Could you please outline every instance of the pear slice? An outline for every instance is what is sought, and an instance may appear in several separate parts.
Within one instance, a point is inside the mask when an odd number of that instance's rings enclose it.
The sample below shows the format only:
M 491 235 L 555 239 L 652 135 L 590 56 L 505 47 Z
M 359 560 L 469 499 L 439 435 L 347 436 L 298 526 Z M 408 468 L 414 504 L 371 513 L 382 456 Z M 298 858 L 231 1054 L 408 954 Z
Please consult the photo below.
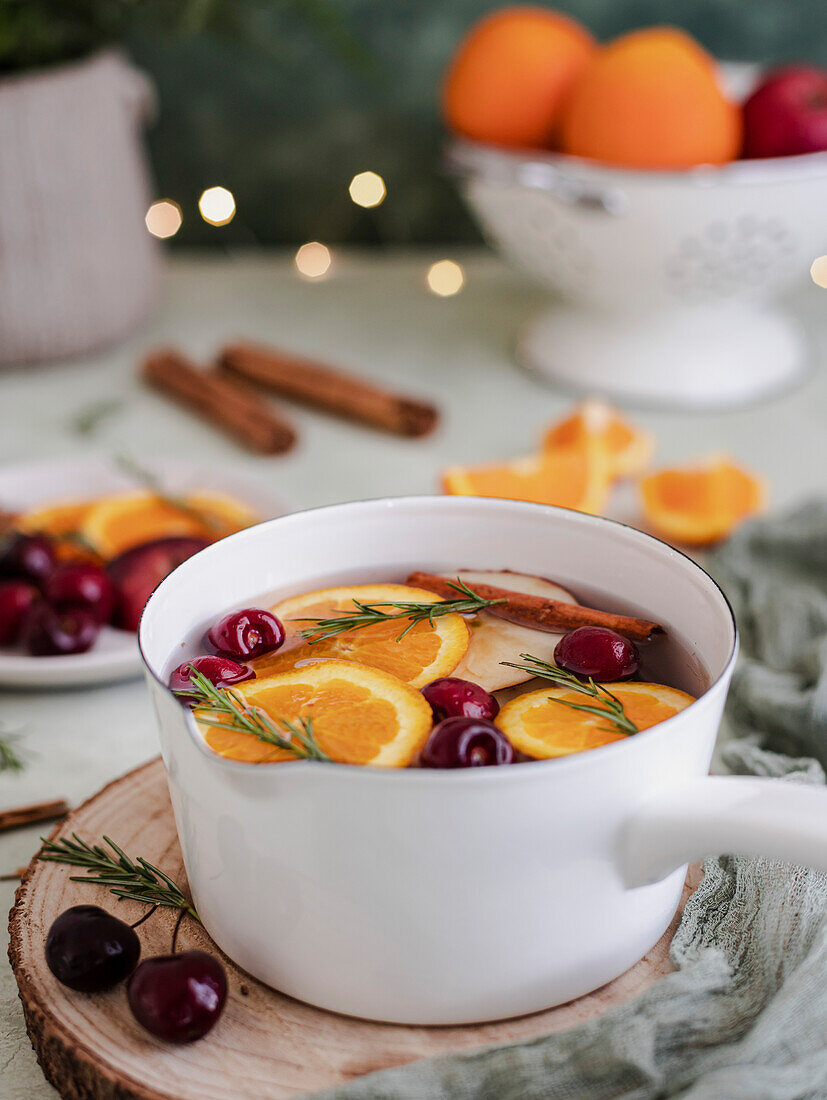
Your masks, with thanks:
M 469 647 L 460 663 L 451 675 L 478 684 L 490 693 L 531 680 L 531 675 L 502 665 L 503 661 L 520 662 L 520 654 L 528 652 L 548 662 L 553 662 L 553 652 L 562 635 L 541 631 L 511 623 L 488 612 L 483 612 L 468 621 L 470 636 Z M 563 588 L 543 578 L 511 572 L 483 571 L 464 571 L 450 575 L 444 574 L 449 580 L 458 577 L 472 588 L 476 584 L 487 584 L 504 589 L 526 593 L 573 604 L 579 603 L 572 594 Z

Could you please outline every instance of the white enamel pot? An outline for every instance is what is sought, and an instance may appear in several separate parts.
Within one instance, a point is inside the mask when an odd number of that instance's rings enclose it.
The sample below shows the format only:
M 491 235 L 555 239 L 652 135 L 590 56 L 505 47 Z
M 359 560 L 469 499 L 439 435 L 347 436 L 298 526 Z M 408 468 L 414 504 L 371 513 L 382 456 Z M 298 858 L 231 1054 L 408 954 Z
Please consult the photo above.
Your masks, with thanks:
M 146 607 L 139 632 L 186 870 L 199 914 L 216 943 L 245 970 L 281 991 L 329 1010 L 379 1020 L 415 1024 L 457 1024 L 529 1013 L 580 996 L 621 974 L 653 946 L 675 915 L 688 861 L 713 853 L 751 853 L 827 867 L 827 793 L 764 779 L 707 776 L 709 763 L 736 655 L 736 631 L 730 607 L 715 583 L 691 560 L 650 536 L 604 519 L 532 504 L 475 498 L 424 497 L 346 504 L 286 516 L 235 534 L 186 561 L 160 585 Z M 197 652 L 205 628 L 225 610 L 331 583 L 404 578 L 411 568 L 447 568 L 509 569 L 547 576 L 576 590 L 612 593 L 615 609 L 639 612 L 662 623 L 710 686 L 683 712 L 650 730 L 602 748 L 556 760 L 463 771 L 387 770 L 309 762 L 265 766 L 229 761 L 210 753 L 189 714 L 164 686 L 170 669 Z

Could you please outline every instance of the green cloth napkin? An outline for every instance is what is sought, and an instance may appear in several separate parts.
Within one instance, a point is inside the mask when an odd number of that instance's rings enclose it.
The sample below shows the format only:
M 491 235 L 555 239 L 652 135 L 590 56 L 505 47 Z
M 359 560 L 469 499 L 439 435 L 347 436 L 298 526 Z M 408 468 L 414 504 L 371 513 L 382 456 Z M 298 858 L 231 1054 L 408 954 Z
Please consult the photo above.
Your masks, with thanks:
M 689 900 L 670 950 L 676 970 L 636 999 L 570 1031 L 461 1055 L 443 1056 L 368 1075 L 318 1095 L 328 1100 L 591 1100 L 674 1097 L 695 1100 L 825 1100 L 827 1088 L 827 875 L 775 862 L 726 856 L 705 861 L 703 882 Z M 793 512 L 745 526 L 707 563 L 733 602 L 742 635 L 742 653 L 727 708 L 732 737 L 721 749 L 725 766 L 735 772 L 779 777 L 779 781 L 824 783 L 827 760 L 827 503 L 815 502 Z

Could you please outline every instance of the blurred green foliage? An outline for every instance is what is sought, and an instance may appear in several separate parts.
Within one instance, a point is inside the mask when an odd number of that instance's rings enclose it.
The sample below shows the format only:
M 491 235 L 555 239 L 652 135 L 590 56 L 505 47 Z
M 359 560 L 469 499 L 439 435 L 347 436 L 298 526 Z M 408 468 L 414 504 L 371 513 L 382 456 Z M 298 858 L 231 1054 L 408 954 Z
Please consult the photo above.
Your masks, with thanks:
M 482 13 L 502 5 L 495 0 L 0 0 L 0 72 L 80 56 L 109 41 L 121 41 L 156 83 L 162 110 L 148 137 L 159 196 L 173 197 L 183 208 L 184 224 L 174 243 L 233 245 L 319 239 L 373 244 L 476 239 L 476 232 L 440 167 L 444 135 L 439 115 L 439 88 L 443 69 L 459 38 Z M 683 26 L 719 57 L 773 62 L 806 60 L 827 65 L 827 0 L 561 0 L 553 5 L 579 18 L 604 40 L 637 26 L 667 22 Z M 214 183 L 229 187 L 237 198 L 238 216 L 225 228 L 208 227 L 196 213 L 200 191 Z M 369 168 L 382 174 L 389 192 L 384 204 L 368 212 L 352 205 L 346 191 L 352 175 Z

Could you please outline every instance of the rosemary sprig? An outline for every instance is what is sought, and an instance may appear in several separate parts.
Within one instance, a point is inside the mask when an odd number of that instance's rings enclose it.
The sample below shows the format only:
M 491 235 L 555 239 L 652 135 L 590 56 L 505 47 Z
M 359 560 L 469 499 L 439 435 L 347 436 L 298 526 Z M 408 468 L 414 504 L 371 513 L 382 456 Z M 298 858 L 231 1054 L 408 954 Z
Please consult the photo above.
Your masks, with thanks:
M 19 772 L 23 770 L 25 765 L 23 761 L 16 751 L 14 745 L 18 738 L 6 737 L 0 735 L 0 772 L 6 771 Z
M 218 689 L 191 664 L 189 670 L 193 687 L 175 693 L 186 698 L 197 695 L 198 701 L 195 705 L 198 720 L 214 717 L 223 728 L 251 734 L 260 740 L 292 753 L 301 759 L 316 760 L 330 760 L 329 756 L 322 750 L 316 741 L 311 718 L 301 719 L 295 724 L 281 717 L 276 725 L 262 710 L 245 704 L 237 693 L 229 689 Z
M 507 602 L 505 598 L 483 599 L 458 578 L 456 582 L 447 582 L 449 587 L 457 592 L 462 598 L 436 601 L 432 603 L 396 601 L 381 601 L 369 604 L 358 600 L 353 600 L 356 611 L 325 619 L 299 618 L 291 621 L 300 622 L 311 622 L 316 625 L 301 631 L 301 635 L 311 644 L 350 631 L 362 629 L 380 622 L 396 620 L 411 620 L 395 640 L 400 641 L 418 622 L 428 621 L 432 627 L 435 619 L 448 614 L 475 614 L 489 607 Z M 381 609 L 394 608 L 393 612 Z
M 224 529 L 222 523 L 214 517 L 191 505 L 186 498 L 180 495 L 171 493 L 164 488 L 159 478 L 150 471 L 141 466 L 129 456 L 121 454 L 114 457 L 117 465 L 127 474 L 146 488 L 168 506 L 212 530 L 220 531 Z
M 87 436 L 95 434 L 99 426 L 107 419 L 121 410 L 124 404 L 123 399 L 116 398 L 98 401 L 81 409 L 71 418 L 70 427 L 73 433 L 83 436 Z
M 584 681 L 568 671 L 561 669 L 527 653 L 522 653 L 521 658 L 527 664 L 519 664 L 511 662 L 501 662 L 501 664 L 520 670 L 534 676 L 549 680 L 558 686 L 566 688 L 598 701 L 601 705 L 578 703 L 565 699 L 550 697 L 550 701 L 584 712 L 593 714 L 606 719 L 611 724 L 600 728 L 605 730 L 616 731 L 629 735 L 639 733 L 638 727 L 626 714 L 623 705 L 617 697 L 601 684 L 596 683 L 591 677 Z
M 115 897 L 134 900 L 145 904 L 182 910 L 201 923 L 197 913 L 191 902 L 177 884 L 167 875 L 142 857 L 132 860 L 108 836 L 102 838 L 112 851 L 114 856 L 98 845 L 91 845 L 73 833 L 71 839 L 63 837 L 56 842 L 43 838 L 43 846 L 36 856 L 39 860 L 85 868 L 86 875 L 71 876 L 71 881 L 93 883 L 105 886 Z

